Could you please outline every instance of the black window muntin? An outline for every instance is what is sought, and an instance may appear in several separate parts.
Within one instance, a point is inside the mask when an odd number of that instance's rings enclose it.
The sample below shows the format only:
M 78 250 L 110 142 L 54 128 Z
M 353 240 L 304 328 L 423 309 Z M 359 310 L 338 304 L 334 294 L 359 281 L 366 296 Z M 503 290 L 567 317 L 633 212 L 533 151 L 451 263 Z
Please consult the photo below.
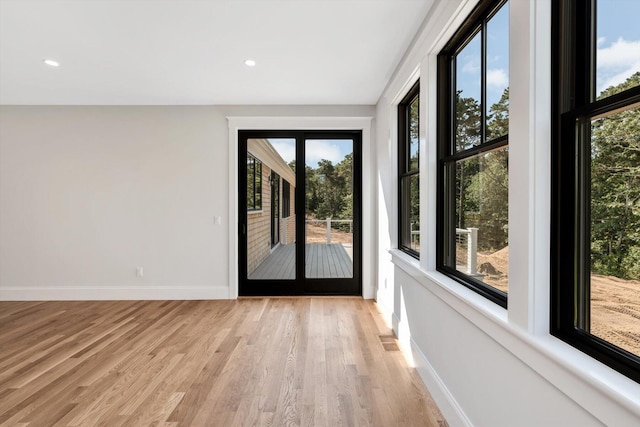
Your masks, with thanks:
M 437 196 L 436 269 L 481 295 L 507 309 L 507 294 L 455 269 L 456 257 L 456 217 L 455 195 L 456 187 L 456 175 L 455 170 L 456 162 L 490 152 L 500 148 L 508 147 L 508 134 L 486 141 L 486 119 L 488 106 L 486 104 L 486 82 L 487 24 L 500 9 L 506 4 L 508 0 L 481 1 L 438 56 L 438 84 L 437 95 L 438 149 Z M 479 144 L 462 150 L 456 150 L 456 57 L 479 32 L 481 32 L 481 83 L 480 118 L 481 136 Z
M 419 150 L 418 153 L 418 162 L 414 163 L 415 167 L 411 167 L 410 151 L 411 137 L 411 121 L 410 112 L 411 106 L 415 101 L 419 102 L 419 98 L 420 86 L 418 80 L 407 93 L 398 106 L 398 216 L 398 248 L 418 259 L 420 253 L 411 247 L 411 203 L 410 194 L 407 194 L 407 188 L 410 188 L 410 180 L 419 178 Z M 417 126 L 419 134 L 419 125 L 420 119 L 418 114 Z
M 551 185 L 551 302 L 550 333 L 555 336 L 636 381 L 640 382 L 640 357 L 620 348 L 597 336 L 590 334 L 591 285 L 590 281 L 591 203 L 591 121 L 640 104 L 640 86 L 600 99 L 596 99 L 596 0 L 586 1 L 560 0 L 553 3 L 552 17 L 552 114 Z
M 252 155 L 247 152 L 247 211 L 256 211 L 262 209 L 262 162 Z
M 291 191 L 289 182 L 283 179 L 282 182 L 282 187 L 283 213 L 282 217 L 287 218 L 291 215 L 291 211 L 290 207 L 291 201 L 290 193 Z

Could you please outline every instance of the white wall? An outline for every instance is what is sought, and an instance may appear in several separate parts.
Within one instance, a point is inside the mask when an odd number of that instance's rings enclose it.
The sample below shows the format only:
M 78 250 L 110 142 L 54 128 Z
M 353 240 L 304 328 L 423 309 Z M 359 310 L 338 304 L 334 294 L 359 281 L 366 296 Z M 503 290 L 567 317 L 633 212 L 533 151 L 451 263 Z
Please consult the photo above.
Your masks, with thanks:
M 229 235 L 237 220 L 229 218 L 230 161 L 227 116 L 328 116 L 332 117 L 373 116 L 374 107 L 327 106 L 315 107 L 282 106 L 268 107 L 22 107 L 2 106 L 0 110 L 0 299 L 148 299 L 227 298 L 232 296 L 230 282 L 234 275 L 230 270 Z M 136 277 L 136 267 L 144 267 L 144 277 Z M 216 216 L 221 216 L 221 225 L 213 224 Z
M 550 0 L 511 0 L 510 15 L 510 225 L 509 309 L 504 310 L 435 270 L 436 190 L 436 59 L 439 52 L 475 5 L 477 0 L 438 0 L 377 104 L 376 119 L 377 148 L 378 284 L 377 299 L 424 380 L 451 425 L 502 426 L 640 426 L 640 385 L 549 335 L 549 293 L 550 57 Z M 397 103 L 419 76 L 421 84 L 420 184 L 421 192 L 421 221 L 423 234 L 420 262 L 396 249 L 397 165 Z

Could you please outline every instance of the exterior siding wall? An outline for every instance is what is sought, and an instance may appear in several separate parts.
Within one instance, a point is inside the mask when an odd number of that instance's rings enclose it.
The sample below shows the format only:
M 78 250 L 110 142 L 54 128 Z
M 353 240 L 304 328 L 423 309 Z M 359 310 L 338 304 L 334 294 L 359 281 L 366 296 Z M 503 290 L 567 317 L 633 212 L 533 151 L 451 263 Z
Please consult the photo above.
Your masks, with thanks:
M 272 170 L 264 163 L 262 165 L 262 210 L 248 213 L 247 256 L 247 270 L 249 275 L 270 255 L 271 251 L 271 189 L 269 181 Z M 285 219 L 282 216 L 282 208 L 280 205 L 280 240 L 281 244 L 291 244 L 296 242 L 295 217 L 294 211 L 295 195 L 295 187 L 290 184 L 290 211 L 292 215 Z M 280 180 L 280 188 L 283 189 L 282 178 Z M 281 195 L 280 200 L 284 200 Z
M 289 244 L 296 243 L 296 234 L 295 223 L 296 219 L 295 208 L 295 188 L 293 183 L 290 183 L 290 195 L 289 199 L 290 203 L 289 212 L 290 212 L 290 216 L 281 220 L 280 229 L 280 238 L 282 244 Z M 281 179 L 281 188 L 283 188 L 282 183 Z M 285 197 L 282 197 L 283 202 Z
M 262 208 L 260 211 L 248 212 L 247 225 L 247 271 L 249 275 L 269 256 L 271 249 L 270 239 L 271 237 L 270 231 L 271 215 L 271 203 L 269 178 L 271 173 L 271 169 L 263 163 L 262 166 Z

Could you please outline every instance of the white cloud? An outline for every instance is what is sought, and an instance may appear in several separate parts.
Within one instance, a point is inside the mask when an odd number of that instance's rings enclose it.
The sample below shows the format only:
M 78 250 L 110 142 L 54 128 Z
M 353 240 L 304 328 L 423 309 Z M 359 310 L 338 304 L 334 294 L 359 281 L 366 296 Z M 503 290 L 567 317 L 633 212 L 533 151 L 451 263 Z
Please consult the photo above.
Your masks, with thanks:
M 343 160 L 344 156 L 340 146 L 341 142 L 322 140 L 311 140 L 306 143 L 305 149 L 306 163 L 315 167 L 317 162 L 323 159 L 330 160 L 334 165 Z M 351 141 L 345 141 L 344 144 L 351 144 Z
M 507 87 L 509 83 L 508 79 L 508 75 L 504 69 L 500 68 L 501 69 L 491 69 L 487 70 L 487 75 L 486 77 L 488 86 L 499 89 L 503 89 Z
M 475 60 L 469 60 L 463 64 L 462 70 L 464 73 L 475 74 L 476 74 L 480 72 L 480 64 Z
M 622 38 L 620 38 L 607 47 L 597 49 L 597 62 L 598 68 L 617 67 L 627 67 L 631 64 L 640 62 L 640 40 L 634 41 L 627 41 Z
M 274 148 L 287 163 L 295 159 L 296 152 L 295 145 L 295 139 L 293 142 L 287 141 L 281 141 L 270 139 L 269 141 Z
M 606 75 L 606 78 L 602 79 L 602 83 L 599 86 L 599 92 L 611 86 L 615 86 L 626 81 L 629 77 L 635 73 L 640 71 L 640 61 L 632 64 L 622 71 L 612 75 Z
M 640 40 L 634 41 L 628 41 L 621 38 L 612 43 L 607 47 L 600 48 L 601 45 L 599 41 L 597 52 L 597 81 L 598 87 L 597 91 L 599 92 L 611 86 L 617 85 L 623 82 L 634 73 L 640 71 Z
M 329 160 L 335 165 L 344 159 L 345 154 L 352 151 L 351 140 L 338 141 L 324 140 L 308 140 L 305 147 L 307 164 L 315 168 L 318 161 L 324 159 Z M 286 140 L 270 139 L 269 141 L 274 148 L 287 163 L 295 159 L 296 152 L 294 140 Z

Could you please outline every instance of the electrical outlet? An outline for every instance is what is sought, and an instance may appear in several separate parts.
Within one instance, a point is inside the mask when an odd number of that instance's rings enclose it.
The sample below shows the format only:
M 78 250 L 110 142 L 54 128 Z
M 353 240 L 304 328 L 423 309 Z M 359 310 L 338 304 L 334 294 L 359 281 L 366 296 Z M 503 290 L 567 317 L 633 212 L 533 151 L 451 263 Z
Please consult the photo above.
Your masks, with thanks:
M 139 277 L 143 277 L 144 273 L 143 267 L 137 267 L 136 270 L 136 276 Z

